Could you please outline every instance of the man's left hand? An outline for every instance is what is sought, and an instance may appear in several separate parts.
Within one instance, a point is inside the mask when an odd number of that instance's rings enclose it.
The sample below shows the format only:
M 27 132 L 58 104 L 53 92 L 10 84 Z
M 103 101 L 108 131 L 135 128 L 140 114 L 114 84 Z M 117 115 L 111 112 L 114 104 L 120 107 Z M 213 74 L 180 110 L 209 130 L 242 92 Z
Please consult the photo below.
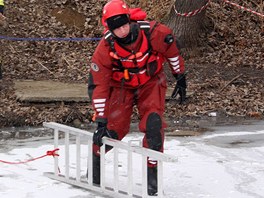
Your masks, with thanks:
M 184 104 L 187 98 L 186 97 L 186 90 L 187 86 L 185 74 L 175 74 L 174 77 L 176 78 L 177 82 L 175 87 L 172 93 L 171 98 L 176 98 L 179 93 L 180 99 L 180 104 Z

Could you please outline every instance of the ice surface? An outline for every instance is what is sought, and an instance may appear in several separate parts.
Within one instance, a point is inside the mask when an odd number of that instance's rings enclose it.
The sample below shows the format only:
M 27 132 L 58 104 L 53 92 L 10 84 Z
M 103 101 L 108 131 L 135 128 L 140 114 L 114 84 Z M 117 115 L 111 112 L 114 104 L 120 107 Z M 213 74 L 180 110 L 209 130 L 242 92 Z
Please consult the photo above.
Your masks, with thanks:
M 263 128 L 259 127 L 258 130 L 248 130 L 245 128 L 238 131 L 233 128 L 224 128 L 209 132 L 197 137 L 166 137 L 164 152 L 178 157 L 178 162 L 174 163 L 164 163 L 164 189 L 165 197 L 190 198 L 260 198 L 264 197 L 264 135 L 264 125 Z M 89 198 L 94 197 L 101 198 L 103 196 L 53 180 L 43 176 L 43 172 L 49 172 L 53 171 L 53 158 L 49 156 L 26 164 L 16 165 L 5 164 L 0 162 L 0 198 L 43 198 L 52 197 L 75 198 Z M 52 139 L 45 139 L 38 141 L 35 139 L 27 139 L 29 140 L 19 141 L 11 140 L 0 143 L 0 160 L 11 161 L 22 161 L 31 157 L 38 157 L 53 149 Z M 125 181 L 126 177 L 126 166 L 125 151 L 120 151 L 119 161 L 119 175 L 120 179 Z M 82 144 L 81 160 L 82 168 L 82 175 L 86 174 L 86 145 Z M 143 136 L 138 133 L 131 133 L 123 141 L 136 140 L 140 140 Z M 73 168 L 75 164 L 75 147 L 70 145 L 71 157 L 70 162 Z M 106 166 L 110 171 L 112 164 L 112 152 L 107 153 Z M 136 188 L 140 188 L 141 179 L 139 170 L 135 169 L 134 173 L 140 176 L 134 182 Z M 59 160 L 63 162 L 64 154 L 64 148 L 60 145 Z M 141 166 L 137 158 L 134 163 L 138 164 L 140 170 Z M 109 176 L 108 184 L 115 178 Z M 125 182 L 121 182 L 120 186 L 125 185 Z M 75 170 L 71 167 L 70 172 Z M 62 172 L 64 167 L 60 167 Z

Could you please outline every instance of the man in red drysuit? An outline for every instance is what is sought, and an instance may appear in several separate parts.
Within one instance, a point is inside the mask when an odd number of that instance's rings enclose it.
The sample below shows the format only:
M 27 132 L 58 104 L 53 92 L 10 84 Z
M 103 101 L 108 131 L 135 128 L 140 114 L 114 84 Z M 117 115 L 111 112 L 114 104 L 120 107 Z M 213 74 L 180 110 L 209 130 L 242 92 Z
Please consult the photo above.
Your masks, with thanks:
M 145 134 L 143 140 L 143 146 L 152 150 L 163 152 L 164 134 L 164 128 L 166 125 L 163 119 L 163 115 L 165 106 L 166 78 L 163 69 L 163 64 L 166 60 L 169 63 L 171 70 L 177 81 L 176 88 L 172 96 L 180 95 L 180 101 L 184 102 L 186 98 L 186 82 L 184 72 L 184 62 L 177 49 L 176 42 L 171 30 L 166 26 L 154 21 L 150 22 L 146 21 L 133 21 L 128 6 L 121 0 L 113 0 L 104 5 L 103 12 L 102 21 L 106 29 L 104 36 L 98 45 L 93 55 L 88 85 L 88 92 L 96 113 L 95 122 L 98 122 L 98 127 L 93 136 L 94 145 L 93 148 L 93 182 L 100 185 L 100 157 L 99 149 L 102 144 L 102 137 L 104 136 L 121 140 L 129 131 L 131 116 L 133 112 L 133 106 L 137 105 L 140 118 L 139 129 Z M 157 191 L 157 161 L 148 159 L 148 195 L 156 195 Z

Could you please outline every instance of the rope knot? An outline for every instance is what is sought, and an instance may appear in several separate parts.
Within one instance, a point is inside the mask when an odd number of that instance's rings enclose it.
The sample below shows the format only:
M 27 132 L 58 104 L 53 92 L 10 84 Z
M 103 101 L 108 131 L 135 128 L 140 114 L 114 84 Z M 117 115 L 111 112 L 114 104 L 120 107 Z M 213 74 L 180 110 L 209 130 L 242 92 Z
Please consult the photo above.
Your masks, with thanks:
M 60 149 L 57 148 L 51 151 L 47 151 L 46 155 L 49 156 L 54 156 L 52 157 L 59 156 L 59 154 L 55 153 Z

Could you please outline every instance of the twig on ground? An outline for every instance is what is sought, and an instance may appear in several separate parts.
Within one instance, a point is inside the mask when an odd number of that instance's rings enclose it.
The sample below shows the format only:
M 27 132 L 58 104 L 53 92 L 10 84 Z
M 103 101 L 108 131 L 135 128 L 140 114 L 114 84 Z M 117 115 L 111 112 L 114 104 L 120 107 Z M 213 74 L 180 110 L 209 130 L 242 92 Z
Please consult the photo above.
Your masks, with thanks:
M 45 69 L 51 73 L 52 74 L 54 73 L 51 71 L 41 63 L 41 62 L 36 59 L 34 59 L 35 61 Z
M 242 76 L 242 74 L 240 74 L 238 75 L 232 79 L 226 84 L 225 85 L 225 86 L 221 88 L 219 92 L 221 92 L 230 84 L 235 80 Z
M 12 53 L 15 53 L 16 52 L 14 48 L 10 43 L 9 46 L 9 47 Z
M 68 60 L 67 60 L 65 56 L 63 56 L 62 59 L 67 63 L 69 67 L 73 67 L 72 66 Z

